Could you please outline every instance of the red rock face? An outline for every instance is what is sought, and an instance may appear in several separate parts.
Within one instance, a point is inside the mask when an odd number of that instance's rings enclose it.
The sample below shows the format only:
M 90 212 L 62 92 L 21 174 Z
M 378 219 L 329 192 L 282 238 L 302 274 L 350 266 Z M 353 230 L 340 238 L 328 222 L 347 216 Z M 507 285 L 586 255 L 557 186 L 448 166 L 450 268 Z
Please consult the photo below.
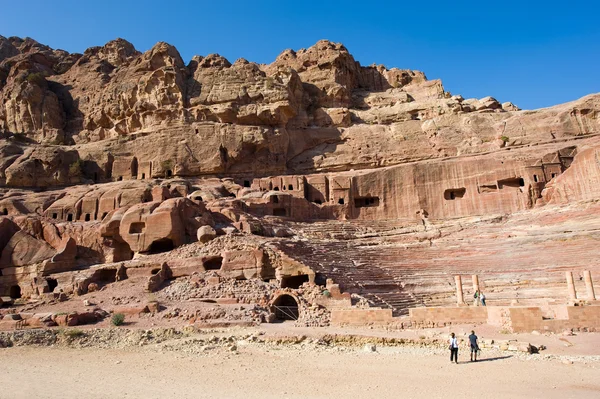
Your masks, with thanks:
M 586 220 L 579 213 L 599 198 L 600 96 L 593 94 L 571 103 L 526 112 L 511 103 L 501 104 L 493 98 L 468 99 L 446 92 L 440 80 L 429 81 L 423 72 L 360 65 L 343 45 L 321 40 L 309 49 L 283 51 L 269 66 L 240 59 L 232 63 L 217 54 L 194 57 L 187 65 L 173 46 L 161 42 L 143 54 L 122 38 L 75 55 L 49 48 L 30 39 L 0 38 L 0 296 L 18 292 L 25 297 L 49 292 L 46 275 L 58 276 L 64 293 L 87 292 L 89 284 L 101 289 L 104 273 L 114 282 L 115 261 L 123 277 L 144 276 L 148 291 L 158 290 L 166 279 L 210 272 L 227 279 L 275 281 L 290 291 L 322 279 L 333 278 L 329 285 L 364 296 L 369 302 L 404 313 L 409 306 L 452 303 L 453 274 L 485 272 L 500 292 L 506 292 L 526 266 L 527 250 L 553 254 L 534 258 L 540 274 L 531 276 L 531 291 L 547 289 L 547 297 L 557 297 L 554 259 L 566 260 L 560 252 L 536 242 L 522 243 L 520 252 L 507 244 L 512 226 L 500 229 L 497 217 L 509 217 L 517 230 L 525 228 L 527 217 L 545 220 L 539 227 L 551 231 L 569 215 L 580 224 L 578 232 L 595 237 L 596 216 Z M 473 226 L 473 235 L 485 256 L 478 257 L 465 247 L 464 225 Z M 568 245 L 598 255 L 580 236 Z M 487 267 L 474 267 L 467 259 L 472 255 Z M 403 259 L 410 249 L 411 265 Z M 99 265 L 109 265 L 110 272 L 103 272 Z M 69 273 L 86 269 L 85 276 Z M 517 262 L 511 253 L 523 254 Z

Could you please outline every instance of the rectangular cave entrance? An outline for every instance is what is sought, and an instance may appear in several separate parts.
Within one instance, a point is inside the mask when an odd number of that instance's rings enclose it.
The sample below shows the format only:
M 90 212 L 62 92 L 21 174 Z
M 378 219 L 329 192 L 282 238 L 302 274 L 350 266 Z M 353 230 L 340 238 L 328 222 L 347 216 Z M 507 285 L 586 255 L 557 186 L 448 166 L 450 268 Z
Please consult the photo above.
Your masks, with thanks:
M 172 240 L 167 238 L 165 238 L 152 242 L 148 252 L 150 254 L 156 254 L 166 252 L 173 250 L 175 246 Z
M 512 178 L 500 180 L 498 181 L 498 185 L 499 189 L 510 188 L 515 188 L 524 187 L 525 185 L 524 179 L 520 177 L 515 177 L 517 178 Z
M 277 208 L 273 209 L 273 216 L 279 216 L 283 217 L 287 216 L 287 212 L 285 208 Z
M 17 299 L 21 298 L 21 289 L 19 285 L 14 285 L 10 287 L 9 295 L 11 299 Z
M 46 280 L 48 287 L 48 292 L 52 293 L 54 290 L 58 285 L 58 283 L 56 279 L 52 278 L 46 278 Z
M 135 223 L 131 223 L 129 230 L 129 234 L 140 234 L 144 232 L 145 228 L 145 222 L 133 222 Z
M 375 207 L 379 206 L 379 197 L 357 197 L 354 199 L 354 203 L 356 208 L 367 207 Z
M 444 195 L 444 199 L 447 200 L 453 200 L 458 199 L 464 197 L 466 190 L 465 188 L 457 188 L 455 189 L 449 189 L 445 190 Z
M 223 258 L 219 256 L 217 257 L 213 257 L 206 259 L 203 263 L 205 270 L 220 270 L 223 260 Z
M 306 282 L 309 282 L 309 276 L 307 275 L 298 275 L 294 276 L 286 276 L 282 277 L 281 283 L 281 287 L 284 288 L 291 288 L 296 289 L 300 288 L 300 286 Z
M 92 280 L 97 283 L 104 283 L 104 284 L 116 282 L 117 280 L 117 269 L 100 269 L 96 270 L 93 276 Z

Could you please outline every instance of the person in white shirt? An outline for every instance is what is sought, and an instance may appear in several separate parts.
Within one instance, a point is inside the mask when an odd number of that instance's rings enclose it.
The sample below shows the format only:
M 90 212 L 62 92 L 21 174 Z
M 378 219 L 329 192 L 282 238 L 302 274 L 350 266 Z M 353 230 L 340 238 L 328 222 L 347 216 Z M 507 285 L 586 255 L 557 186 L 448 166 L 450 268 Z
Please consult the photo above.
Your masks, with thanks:
M 457 365 L 458 363 L 458 341 L 454 333 L 451 333 L 451 337 L 449 343 L 449 348 L 451 352 L 451 356 L 450 359 L 452 363 L 453 359 Z

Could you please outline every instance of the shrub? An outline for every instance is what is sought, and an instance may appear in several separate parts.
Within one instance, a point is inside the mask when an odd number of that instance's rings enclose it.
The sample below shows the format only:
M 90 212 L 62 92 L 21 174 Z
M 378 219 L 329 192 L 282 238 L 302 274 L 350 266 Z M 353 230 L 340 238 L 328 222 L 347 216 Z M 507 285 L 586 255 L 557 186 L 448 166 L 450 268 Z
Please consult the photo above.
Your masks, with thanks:
M 40 86 L 42 86 L 46 84 L 46 80 L 44 74 L 42 73 L 29 73 L 31 74 L 27 75 L 26 80 L 30 83 Z
M 509 141 L 509 137 L 505 136 L 501 136 L 500 139 L 505 142 L 505 143 Z
M 82 168 L 83 164 L 81 160 L 78 159 L 69 166 L 69 176 L 72 177 L 80 177 L 83 175 Z
M 122 313 L 117 313 L 113 315 L 111 321 L 114 326 L 119 326 L 123 324 L 125 320 L 125 315 Z

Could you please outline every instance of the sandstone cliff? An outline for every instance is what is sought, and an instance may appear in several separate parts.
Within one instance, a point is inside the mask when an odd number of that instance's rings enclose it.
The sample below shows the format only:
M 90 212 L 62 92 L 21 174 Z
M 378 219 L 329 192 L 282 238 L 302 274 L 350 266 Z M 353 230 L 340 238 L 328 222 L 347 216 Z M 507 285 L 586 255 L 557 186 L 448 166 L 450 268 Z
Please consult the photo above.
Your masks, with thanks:
M 72 184 L 85 180 L 106 181 L 112 179 L 112 160 L 116 157 L 136 157 L 136 162 L 149 164 L 148 177 L 160 177 L 167 173 L 178 176 L 239 175 L 265 176 L 275 174 L 323 172 L 386 166 L 419 160 L 490 152 L 506 147 L 555 142 L 569 137 L 590 135 L 598 130 L 599 96 L 593 95 L 572 103 L 537 111 L 521 111 L 511 103 L 500 104 L 494 98 L 466 99 L 446 92 L 439 80 L 429 81 L 422 72 L 376 66 L 362 67 L 342 44 L 320 41 L 308 49 L 284 51 L 271 65 L 260 65 L 241 59 L 233 63 L 218 55 L 196 56 L 186 65 L 176 49 L 167 43 L 159 43 L 145 53 L 140 53 L 127 41 L 118 39 L 78 55 L 51 49 L 30 39 L 0 37 L 0 130 L 5 138 L 0 144 L 0 176 L 10 186 L 46 186 Z M 86 163 L 82 176 L 73 178 L 60 177 L 70 165 L 57 165 L 50 160 L 58 145 L 65 146 L 64 151 L 77 151 L 78 158 Z

